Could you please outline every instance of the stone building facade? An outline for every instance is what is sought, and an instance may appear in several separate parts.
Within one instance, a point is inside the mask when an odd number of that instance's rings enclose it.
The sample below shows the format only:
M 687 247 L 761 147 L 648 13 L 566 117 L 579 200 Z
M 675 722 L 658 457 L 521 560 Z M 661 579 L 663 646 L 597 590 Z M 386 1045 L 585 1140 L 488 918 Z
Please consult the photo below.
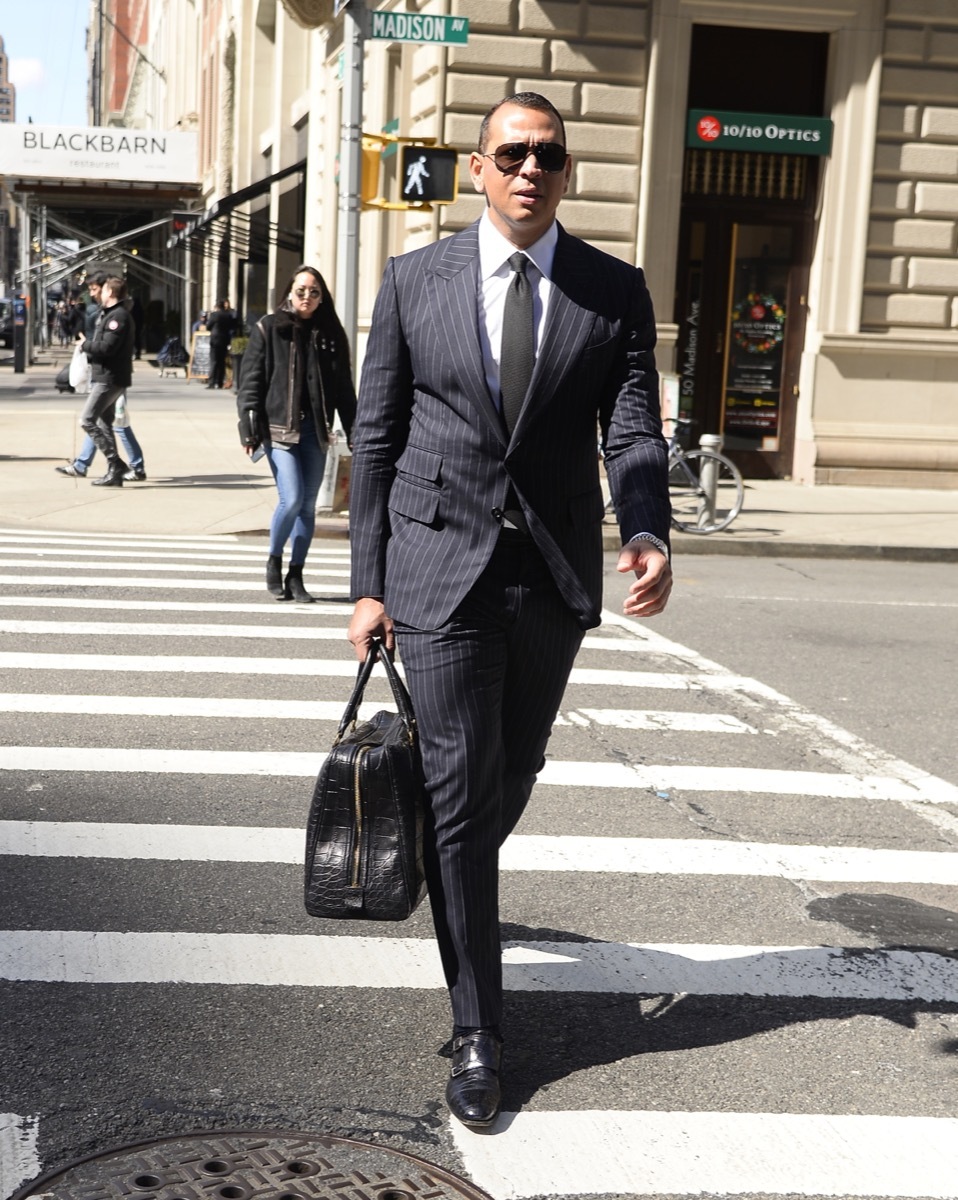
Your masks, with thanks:
M 669 403 L 695 422 L 692 434 L 720 432 L 746 472 L 818 481 L 956 488 L 958 479 L 958 8 L 951 0 L 782 0 L 772 7 L 749 0 L 385 0 L 380 8 L 461 15 L 470 22 L 468 43 L 448 46 L 365 42 L 362 131 L 436 138 L 460 151 L 460 194 L 456 203 L 431 211 L 366 211 L 360 220 L 358 345 L 362 347 L 385 258 L 464 227 L 482 211 L 465 169 L 483 111 L 511 90 L 542 90 L 565 115 L 575 170 L 559 216 L 567 228 L 646 271 L 658 314 L 660 367 L 670 378 Z M 251 314 L 274 304 L 284 273 L 301 258 L 316 262 L 330 283 L 336 279 L 343 213 L 337 182 L 344 62 L 344 16 L 323 0 L 152 0 L 151 28 L 193 21 L 176 52 L 195 62 L 195 83 L 172 99 L 173 62 L 166 62 L 165 121 L 196 120 L 205 132 L 204 205 L 213 214 L 192 242 L 201 247 L 203 300 L 226 288 Z M 689 111 L 752 114 L 763 127 L 779 120 L 826 123 L 830 147 L 826 155 L 713 150 L 694 139 Z M 395 155 L 382 160 L 382 187 L 395 190 Z M 147 52 L 153 62 L 165 53 L 154 37 Z

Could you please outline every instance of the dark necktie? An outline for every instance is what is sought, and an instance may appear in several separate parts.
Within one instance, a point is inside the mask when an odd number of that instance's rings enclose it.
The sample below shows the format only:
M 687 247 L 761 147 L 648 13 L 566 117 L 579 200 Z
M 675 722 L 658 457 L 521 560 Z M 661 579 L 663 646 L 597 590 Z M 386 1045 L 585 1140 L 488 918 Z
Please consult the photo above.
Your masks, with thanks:
M 507 260 L 514 273 L 508 285 L 503 314 L 503 329 L 500 356 L 500 384 L 503 416 L 508 431 L 511 435 L 521 410 L 533 371 L 535 359 L 534 344 L 532 287 L 525 273 L 529 261 L 526 255 L 516 252 Z

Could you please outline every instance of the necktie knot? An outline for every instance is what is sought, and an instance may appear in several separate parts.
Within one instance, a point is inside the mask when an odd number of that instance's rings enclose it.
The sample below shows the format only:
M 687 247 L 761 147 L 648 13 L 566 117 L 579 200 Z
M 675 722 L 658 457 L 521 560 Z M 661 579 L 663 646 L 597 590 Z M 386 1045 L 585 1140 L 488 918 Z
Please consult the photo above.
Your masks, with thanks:
M 508 264 L 513 271 L 522 275 L 524 274 L 529 261 L 527 256 L 520 252 L 516 252 L 509 257 Z

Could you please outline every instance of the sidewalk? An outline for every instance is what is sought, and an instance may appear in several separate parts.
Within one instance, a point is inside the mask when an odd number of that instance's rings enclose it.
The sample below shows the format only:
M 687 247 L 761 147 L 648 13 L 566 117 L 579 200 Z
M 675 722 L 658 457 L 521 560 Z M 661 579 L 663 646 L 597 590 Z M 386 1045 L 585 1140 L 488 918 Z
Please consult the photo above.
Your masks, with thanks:
M 59 476 L 53 467 L 65 461 L 83 437 L 76 424 L 83 398 L 56 392 L 52 381 L 64 356 L 55 352 L 23 374 L 14 376 L 11 366 L 0 365 L 0 522 L 3 526 L 79 532 L 208 535 L 223 534 L 264 535 L 275 503 L 275 489 L 265 460 L 251 465 L 237 442 L 234 393 L 207 390 L 195 382 L 163 377 L 145 360 L 138 363 L 130 399 L 133 425 L 144 452 L 149 481 L 116 489 L 94 488 L 89 481 Z M 749 480 L 742 513 L 727 532 L 704 536 L 673 533 L 676 555 L 707 553 L 777 556 L 864 557 L 958 562 L 958 491 L 826 486 L 811 488 L 785 481 Z M 319 519 L 318 536 L 347 537 L 347 519 L 331 516 Z M 606 547 L 618 546 L 616 528 L 608 526 Z M 94 464 L 93 475 L 103 473 L 99 457 Z

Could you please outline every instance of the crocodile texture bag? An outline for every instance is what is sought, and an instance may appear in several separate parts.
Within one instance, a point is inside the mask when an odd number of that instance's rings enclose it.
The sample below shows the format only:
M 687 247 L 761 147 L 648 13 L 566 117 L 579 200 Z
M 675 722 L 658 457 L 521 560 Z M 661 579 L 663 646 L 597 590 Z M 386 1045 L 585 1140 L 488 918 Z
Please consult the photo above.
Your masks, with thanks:
M 305 908 L 311 916 L 340 919 L 403 920 L 412 914 L 426 892 L 422 861 L 423 777 L 411 700 L 383 644 L 375 640 L 362 666 L 332 747 L 318 776 L 308 820 L 305 867 Z M 381 711 L 357 726 L 355 718 L 376 659 L 383 663 L 399 713 Z

